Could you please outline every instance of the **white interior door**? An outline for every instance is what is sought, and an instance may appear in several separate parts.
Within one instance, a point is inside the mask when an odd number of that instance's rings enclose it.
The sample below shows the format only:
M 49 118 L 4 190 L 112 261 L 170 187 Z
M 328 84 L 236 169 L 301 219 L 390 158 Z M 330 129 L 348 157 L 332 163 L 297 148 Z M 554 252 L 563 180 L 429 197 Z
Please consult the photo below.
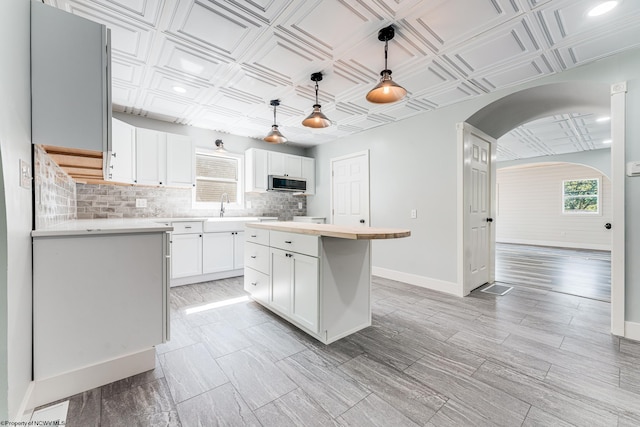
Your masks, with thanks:
M 370 222 L 369 213 L 369 152 L 365 151 L 337 158 L 331 159 L 331 179 L 332 183 L 331 202 L 331 223 L 344 226 L 369 226 Z
M 493 281 L 494 273 L 494 252 L 495 231 L 492 226 L 493 222 L 492 216 L 494 201 L 492 197 L 492 188 L 494 188 L 494 165 L 492 165 L 492 156 L 495 149 L 496 140 L 465 123 L 463 127 L 464 171 L 463 205 L 464 213 L 464 244 L 463 277 L 464 285 L 463 294 L 466 295 L 474 289 L 486 283 Z

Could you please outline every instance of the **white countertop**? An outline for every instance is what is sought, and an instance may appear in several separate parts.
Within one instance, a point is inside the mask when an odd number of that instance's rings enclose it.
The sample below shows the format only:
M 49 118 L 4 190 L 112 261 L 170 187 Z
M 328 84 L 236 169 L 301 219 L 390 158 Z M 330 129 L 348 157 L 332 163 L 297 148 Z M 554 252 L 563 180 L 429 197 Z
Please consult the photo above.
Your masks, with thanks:
M 135 218 L 113 219 L 85 219 L 68 221 L 49 227 L 32 231 L 32 237 L 60 236 L 69 235 L 104 234 L 127 233 L 140 233 L 172 231 L 173 227 L 167 224 L 174 222 L 194 221 L 213 222 L 252 222 L 276 220 L 278 218 L 272 217 L 202 217 L 180 218 Z

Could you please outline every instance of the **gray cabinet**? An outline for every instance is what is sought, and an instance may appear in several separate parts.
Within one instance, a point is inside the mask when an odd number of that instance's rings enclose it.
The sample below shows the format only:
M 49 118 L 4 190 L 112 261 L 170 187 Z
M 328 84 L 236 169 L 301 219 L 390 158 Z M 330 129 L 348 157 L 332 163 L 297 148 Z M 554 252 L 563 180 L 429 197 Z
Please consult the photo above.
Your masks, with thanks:
M 32 136 L 33 143 L 106 152 L 110 152 L 111 99 L 109 33 L 105 26 L 36 1 L 31 1 Z

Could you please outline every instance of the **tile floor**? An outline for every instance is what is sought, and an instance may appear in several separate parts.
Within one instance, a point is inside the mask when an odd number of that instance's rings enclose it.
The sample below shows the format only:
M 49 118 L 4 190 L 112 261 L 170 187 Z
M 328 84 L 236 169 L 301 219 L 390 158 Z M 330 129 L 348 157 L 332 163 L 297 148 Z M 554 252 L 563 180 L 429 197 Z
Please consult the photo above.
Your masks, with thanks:
M 172 288 L 172 341 L 157 348 L 157 369 L 71 397 L 66 426 L 319 426 L 337 425 L 344 426 L 635 426 L 640 425 L 640 344 L 609 335 L 609 303 L 540 290 L 517 287 L 503 297 L 477 292 L 466 298 L 458 298 L 401 283 L 373 277 L 373 326 L 326 347 L 251 301 L 193 313 L 189 310 L 211 302 L 226 301 L 244 295 L 240 278 Z

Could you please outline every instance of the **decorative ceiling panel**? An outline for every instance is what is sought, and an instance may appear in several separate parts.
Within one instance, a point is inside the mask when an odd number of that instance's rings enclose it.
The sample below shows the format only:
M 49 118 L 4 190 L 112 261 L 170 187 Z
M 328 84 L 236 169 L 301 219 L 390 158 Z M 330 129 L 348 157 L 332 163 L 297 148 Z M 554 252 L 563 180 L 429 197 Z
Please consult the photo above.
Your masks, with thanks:
M 49 4 L 108 26 L 112 32 L 114 110 L 218 130 L 244 136 L 262 138 L 269 130 L 274 116 L 269 100 L 282 99 L 277 115 L 280 128 L 292 144 L 310 146 L 380 126 L 516 84 L 528 82 L 629 49 L 640 47 L 640 0 L 624 0 L 610 13 L 593 19 L 587 16 L 588 9 L 601 0 L 221 0 L 44 0 Z M 601 136 L 588 122 L 584 132 L 580 120 L 572 119 L 575 130 L 555 123 L 543 139 L 536 136 L 533 127 L 500 152 L 509 158 L 546 154 L 567 149 L 595 149 L 602 147 Z M 389 25 L 395 26 L 395 38 L 389 42 L 389 67 L 393 72 L 393 79 L 408 90 L 407 98 L 394 104 L 371 104 L 364 97 L 379 80 L 384 64 L 384 43 L 378 40 L 378 30 Z M 323 72 L 323 80 L 319 84 L 319 99 L 324 112 L 332 121 L 331 128 L 309 129 L 300 125 L 315 103 L 314 85 L 309 76 L 314 72 Z M 185 89 L 184 93 L 175 92 L 175 85 Z

